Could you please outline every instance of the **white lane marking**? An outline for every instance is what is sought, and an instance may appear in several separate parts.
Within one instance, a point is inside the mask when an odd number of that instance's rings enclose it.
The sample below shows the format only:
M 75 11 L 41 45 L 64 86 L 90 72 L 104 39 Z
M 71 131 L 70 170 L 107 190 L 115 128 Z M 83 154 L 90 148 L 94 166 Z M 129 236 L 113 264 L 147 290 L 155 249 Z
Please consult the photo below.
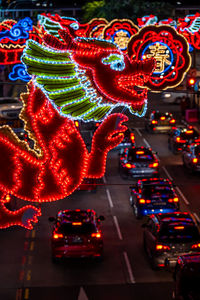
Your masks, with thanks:
M 84 287 L 80 287 L 79 295 L 78 296 L 78 300 L 89 300 L 89 299 L 86 294 L 83 288 Z
M 196 214 L 198 213 L 193 213 L 193 214 L 198 222 L 200 223 L 200 219 L 198 215 Z
M 122 240 L 123 240 L 123 239 L 119 225 L 118 221 L 116 216 L 113 216 L 114 221 L 114 225 L 115 224 L 119 239 Z
M 108 183 L 107 182 L 105 177 L 104 175 L 103 180 L 104 184 Z
M 150 144 L 149 144 L 145 138 L 143 138 L 144 143 L 148 146 L 147 147 L 151 148 Z
M 173 179 L 165 167 L 164 166 L 162 167 L 166 174 L 168 178 L 172 181 L 173 181 Z
M 139 129 L 137 128 L 135 128 L 135 129 L 140 137 L 141 135 L 142 137 L 142 135 Z
M 123 253 L 126 265 L 128 270 L 130 281 L 131 283 L 135 284 L 136 282 L 134 277 L 133 274 L 129 259 L 127 254 L 128 253 L 124 251 Z
M 109 189 L 106 188 L 106 192 L 109 204 L 112 209 L 114 205 L 113 204 L 112 200 Z
M 176 187 L 176 189 L 182 198 L 186 205 L 189 205 L 190 204 L 188 200 L 186 198 L 181 191 L 179 187 Z

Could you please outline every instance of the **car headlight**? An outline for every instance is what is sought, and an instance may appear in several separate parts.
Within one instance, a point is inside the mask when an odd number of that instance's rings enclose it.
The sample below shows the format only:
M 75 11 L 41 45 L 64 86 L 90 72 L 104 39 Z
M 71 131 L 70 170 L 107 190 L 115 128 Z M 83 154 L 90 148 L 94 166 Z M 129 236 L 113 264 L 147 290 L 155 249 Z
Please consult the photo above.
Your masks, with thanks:
M 171 96 L 171 94 L 169 93 L 165 93 L 164 96 L 164 98 L 170 98 Z

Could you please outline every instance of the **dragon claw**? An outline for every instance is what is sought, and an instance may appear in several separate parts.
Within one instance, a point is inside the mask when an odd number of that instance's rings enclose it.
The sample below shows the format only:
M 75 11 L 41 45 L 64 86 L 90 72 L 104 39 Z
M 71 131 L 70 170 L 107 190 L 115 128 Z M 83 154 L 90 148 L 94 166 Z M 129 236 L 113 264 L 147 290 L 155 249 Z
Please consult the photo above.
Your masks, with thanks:
M 21 223 L 22 221 L 22 226 L 28 229 L 32 229 L 33 227 L 32 222 L 35 223 L 39 222 L 38 221 L 38 217 L 41 216 L 41 210 L 32 206 L 27 206 L 23 208 L 24 210 L 24 212 L 22 216 Z

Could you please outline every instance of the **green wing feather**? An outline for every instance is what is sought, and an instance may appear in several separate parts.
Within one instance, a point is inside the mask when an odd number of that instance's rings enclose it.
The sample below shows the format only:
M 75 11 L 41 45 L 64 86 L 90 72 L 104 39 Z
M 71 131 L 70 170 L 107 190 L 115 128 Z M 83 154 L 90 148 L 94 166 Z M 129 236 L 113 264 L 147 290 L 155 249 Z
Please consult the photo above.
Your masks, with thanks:
M 33 40 L 29 40 L 22 56 L 22 60 L 26 67 L 29 74 L 34 76 L 37 84 L 45 93 L 50 100 L 57 106 L 59 111 L 64 115 L 74 118 L 82 118 L 86 121 L 92 119 L 100 121 L 114 106 L 107 104 L 102 104 L 94 96 L 95 92 L 93 88 L 93 96 L 88 95 L 87 87 L 82 84 L 82 81 L 86 81 L 86 79 L 82 80 L 80 73 L 77 71 L 77 67 L 73 61 L 72 61 L 68 52 L 56 50 L 44 46 Z

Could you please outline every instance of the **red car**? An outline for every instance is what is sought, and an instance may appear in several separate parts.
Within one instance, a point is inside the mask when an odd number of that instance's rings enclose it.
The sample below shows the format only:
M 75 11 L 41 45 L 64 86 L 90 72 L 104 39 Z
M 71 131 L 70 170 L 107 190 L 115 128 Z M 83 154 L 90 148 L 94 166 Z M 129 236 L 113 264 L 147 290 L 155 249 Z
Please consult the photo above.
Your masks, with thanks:
M 50 222 L 54 222 L 54 225 L 51 239 L 52 249 L 52 262 L 58 262 L 62 258 L 73 258 L 92 257 L 100 259 L 103 255 L 103 244 L 102 233 L 100 229 L 100 221 L 104 221 L 104 217 L 102 216 L 97 217 L 96 212 L 90 209 L 84 210 L 77 209 L 73 210 L 69 208 L 68 210 L 60 211 L 56 218 L 52 217 L 48 218 Z

